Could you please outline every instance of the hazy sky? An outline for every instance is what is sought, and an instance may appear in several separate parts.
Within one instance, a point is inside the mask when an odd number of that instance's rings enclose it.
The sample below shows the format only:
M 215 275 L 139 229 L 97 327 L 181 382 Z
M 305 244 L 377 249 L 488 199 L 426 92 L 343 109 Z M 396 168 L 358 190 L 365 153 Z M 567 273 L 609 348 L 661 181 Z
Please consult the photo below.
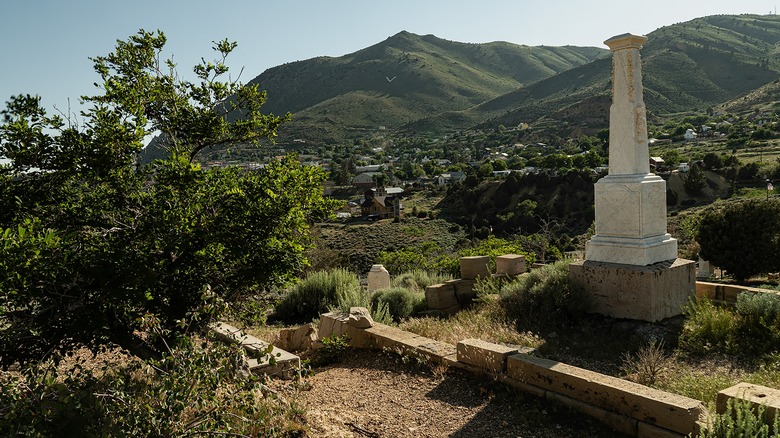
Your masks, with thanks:
M 118 39 L 124 39 L 142 29 L 163 31 L 169 39 L 165 53 L 177 62 L 181 73 L 188 74 L 201 57 L 212 60 L 211 41 L 227 38 L 240 44 L 228 62 L 233 73 L 244 67 L 242 81 L 246 82 L 273 66 L 323 55 L 340 56 L 377 43 L 403 30 L 463 42 L 507 41 L 527 45 L 574 45 L 603 47 L 603 40 L 622 33 L 646 34 L 660 27 L 714 14 L 768 14 L 777 8 L 773 1 L 735 0 L 680 1 L 664 0 L 627 1 L 519 0 L 388 0 L 374 1 L 340 0 L 256 1 L 180 0 L 0 0 L 0 109 L 11 95 L 25 93 L 42 95 L 45 106 L 66 109 L 68 97 L 75 104 L 81 95 L 97 93 L 92 83 L 98 79 L 88 58 L 109 53 Z

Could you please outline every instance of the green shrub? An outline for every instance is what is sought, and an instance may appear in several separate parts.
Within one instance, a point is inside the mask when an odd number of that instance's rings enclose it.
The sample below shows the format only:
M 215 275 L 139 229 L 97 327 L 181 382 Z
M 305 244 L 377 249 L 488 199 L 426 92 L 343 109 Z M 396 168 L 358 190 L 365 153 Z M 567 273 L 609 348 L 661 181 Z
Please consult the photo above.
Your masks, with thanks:
M 734 346 L 734 339 L 736 331 L 737 321 L 736 315 L 728 309 L 715 306 L 709 299 L 697 299 L 689 303 L 684 310 L 686 317 L 679 339 L 679 347 L 686 351 L 697 354 L 702 354 L 713 351 L 727 352 Z
M 349 347 L 348 339 L 344 336 L 331 336 L 322 339 L 323 347 L 317 350 L 313 359 L 313 364 L 316 366 L 323 366 L 340 362 Z
M 283 320 L 307 319 L 316 317 L 334 307 L 341 307 L 349 301 L 361 296 L 361 289 L 358 277 L 350 271 L 341 268 L 337 268 L 332 270 L 311 272 L 301 281 L 289 289 L 281 300 L 276 306 L 276 317 Z
M 51 361 L 24 367 L 19 374 L 0 372 L 0 429 L 5 436 L 280 436 L 301 434 L 303 429 L 300 409 L 290 406 L 270 393 L 263 393 L 264 387 L 258 378 L 242 370 L 245 356 L 237 347 L 205 342 L 196 346 L 191 342 L 165 354 L 162 358 L 143 362 L 126 358 L 114 359 L 115 352 L 100 356 L 111 358 L 102 360 L 82 355 L 58 367 Z
M 777 351 L 780 346 L 780 295 L 769 293 L 743 293 L 737 296 L 736 309 L 739 319 L 737 330 L 738 342 L 742 351 L 759 354 Z
M 372 297 L 372 308 L 379 308 L 384 304 L 393 320 L 400 321 L 409 317 L 414 313 L 425 309 L 425 295 L 419 291 L 401 287 L 395 287 L 390 289 L 378 290 Z
M 590 300 L 583 288 L 569 281 L 567 261 L 559 261 L 534 270 L 503 286 L 500 292 L 501 298 L 511 315 L 517 316 L 528 314 L 542 315 L 546 317 L 553 315 L 558 315 L 561 310 L 564 317 L 575 318 L 581 316 L 590 307 Z
M 715 415 L 711 427 L 702 429 L 697 436 L 697 438 L 780 438 L 780 415 L 776 415 L 772 426 L 763 422 L 765 406 L 761 404 L 755 412 L 751 402 L 747 400 L 737 399 L 730 399 L 727 403 L 727 409 L 724 413 Z
M 452 279 L 451 275 L 433 273 L 418 269 L 403 273 L 393 278 L 391 283 L 393 287 L 398 287 L 416 290 L 419 291 L 424 291 L 429 286 L 447 281 Z

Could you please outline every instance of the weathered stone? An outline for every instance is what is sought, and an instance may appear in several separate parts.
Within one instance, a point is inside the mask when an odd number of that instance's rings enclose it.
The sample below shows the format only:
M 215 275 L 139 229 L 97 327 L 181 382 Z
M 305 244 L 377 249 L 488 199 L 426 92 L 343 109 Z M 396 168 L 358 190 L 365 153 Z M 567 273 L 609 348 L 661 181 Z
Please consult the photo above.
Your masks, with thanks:
M 346 333 L 348 325 L 349 315 L 341 312 L 328 312 L 330 313 L 321 314 L 318 330 L 318 335 L 319 339 L 336 336 L 342 336 Z
M 507 359 L 507 375 L 516 380 L 599 407 L 611 412 L 622 415 L 682 434 L 696 433 L 698 429 L 698 421 L 706 415 L 706 408 L 700 401 L 654 389 L 628 381 L 554 361 L 516 353 Z
M 368 287 L 369 293 L 380 289 L 386 289 L 390 287 L 390 274 L 383 265 L 379 264 L 374 264 L 368 273 L 367 277 Z
M 639 421 L 633 418 L 616 413 L 610 411 L 572 398 L 552 391 L 545 391 L 545 398 L 562 404 L 572 409 L 596 419 L 611 428 L 615 431 L 626 435 L 633 436 L 637 435 L 637 428 Z
M 216 337 L 224 342 L 239 344 L 251 358 L 247 362 L 249 371 L 256 374 L 260 373 L 278 376 L 284 378 L 292 378 L 300 368 L 300 361 L 299 357 L 248 334 L 233 326 L 222 322 L 218 322 L 209 326 Z
M 765 409 L 764 414 L 764 421 L 770 425 L 780 410 L 780 390 L 744 382 L 738 384 L 718 392 L 716 400 L 716 411 L 721 414 L 726 412 L 728 400 L 737 398 L 750 401 L 757 413 L 759 406 L 764 405 Z
M 348 321 L 349 326 L 363 329 L 368 328 L 373 326 L 374 322 L 369 311 L 365 308 L 361 307 L 351 307 L 349 316 Z
M 459 361 L 467 363 L 495 373 L 501 373 L 506 371 L 506 360 L 511 354 L 515 354 L 519 352 L 518 347 L 510 347 L 492 343 L 476 339 L 465 339 L 457 343 L 457 357 Z
M 461 306 L 471 304 L 476 297 L 476 293 L 474 291 L 475 280 L 457 279 L 453 280 L 449 280 L 444 284 L 451 284 L 454 289 L 457 301 Z
M 470 256 L 468 257 L 461 257 L 460 262 L 461 278 L 471 280 L 482 277 L 489 277 L 491 273 L 489 267 L 490 258 L 487 256 Z
M 595 234 L 586 244 L 586 261 L 644 266 L 675 259 L 677 255 L 677 241 L 667 232 L 666 211 L 666 183 L 661 177 L 650 173 L 647 129 L 639 50 L 647 37 L 625 34 L 611 38 L 605 42 L 612 52 L 612 104 L 610 108 L 609 174 L 595 183 Z
M 695 293 L 695 265 L 693 261 L 681 259 L 657 263 L 650 266 L 639 266 L 586 261 L 574 262 L 569 265 L 569 279 L 583 287 L 590 294 L 592 307 L 590 311 L 615 318 L 622 318 L 642 320 L 653 322 L 682 314 L 683 308 Z
M 317 340 L 317 329 L 310 323 L 296 328 L 286 328 L 280 330 L 278 339 L 274 344 L 278 347 L 290 351 L 298 351 L 311 349 L 313 345 Z
M 505 255 L 496 257 L 496 274 L 503 274 L 511 276 L 516 276 L 526 272 L 526 261 L 524 256 L 512 254 Z
M 454 287 L 452 284 L 444 283 L 443 284 L 439 284 L 428 286 L 425 293 L 427 308 L 434 310 L 440 310 L 450 308 L 454 306 L 460 306 L 456 296 Z
M 636 433 L 637 438 L 684 438 L 688 435 L 678 433 L 643 422 L 638 422 L 637 435 Z

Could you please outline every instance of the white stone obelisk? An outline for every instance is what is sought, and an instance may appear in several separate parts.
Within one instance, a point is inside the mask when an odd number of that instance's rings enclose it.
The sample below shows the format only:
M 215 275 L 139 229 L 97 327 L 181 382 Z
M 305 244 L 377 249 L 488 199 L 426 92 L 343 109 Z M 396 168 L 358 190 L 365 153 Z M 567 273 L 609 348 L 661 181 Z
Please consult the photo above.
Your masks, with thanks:
M 613 53 L 612 92 L 612 104 L 610 109 L 609 174 L 595 184 L 595 234 L 586 245 L 586 261 L 591 261 L 644 266 L 675 259 L 677 255 L 677 241 L 667 233 L 666 204 L 666 185 L 664 180 L 650 172 L 646 120 L 639 50 L 647 37 L 623 33 L 604 42 Z

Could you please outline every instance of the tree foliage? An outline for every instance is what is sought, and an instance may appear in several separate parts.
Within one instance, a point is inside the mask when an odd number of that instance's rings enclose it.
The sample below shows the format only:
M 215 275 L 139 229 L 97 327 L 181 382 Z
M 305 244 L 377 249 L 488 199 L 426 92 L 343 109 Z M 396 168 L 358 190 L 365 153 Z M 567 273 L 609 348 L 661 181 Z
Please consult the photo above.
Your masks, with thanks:
M 195 66 L 196 83 L 181 79 L 172 62 L 159 60 L 166 36 L 142 31 L 125 41 L 118 41 L 115 52 L 92 60 L 102 79 L 102 94 L 83 98 L 91 106 L 81 114 L 82 125 L 45 113 L 39 97 L 19 95 L 7 102 L 0 128 L 0 154 L 13 161 L 0 169 L 0 327 L 0 356 L 4 360 L 39 357 L 62 341 L 112 340 L 126 343 L 144 318 L 158 320 L 165 333 L 196 328 L 231 300 L 288 282 L 304 267 L 309 223 L 328 214 L 334 205 L 321 197 L 322 169 L 300 165 L 295 157 L 287 157 L 255 172 L 229 168 L 202 169 L 193 159 L 203 149 L 274 137 L 277 127 L 289 118 L 260 113 L 266 95 L 254 85 L 244 86 L 233 80 L 221 80 L 228 71 L 224 61 L 236 44 L 223 41 L 214 44 L 220 59 Z M 166 138 L 169 157 L 142 168 L 135 163 L 146 136 L 158 131 Z
M 701 257 L 728 271 L 738 279 L 743 280 L 755 274 L 770 272 L 780 269 L 780 203 L 776 200 L 751 199 L 723 205 L 719 208 L 707 211 L 703 216 L 698 226 L 697 239 L 701 247 Z

